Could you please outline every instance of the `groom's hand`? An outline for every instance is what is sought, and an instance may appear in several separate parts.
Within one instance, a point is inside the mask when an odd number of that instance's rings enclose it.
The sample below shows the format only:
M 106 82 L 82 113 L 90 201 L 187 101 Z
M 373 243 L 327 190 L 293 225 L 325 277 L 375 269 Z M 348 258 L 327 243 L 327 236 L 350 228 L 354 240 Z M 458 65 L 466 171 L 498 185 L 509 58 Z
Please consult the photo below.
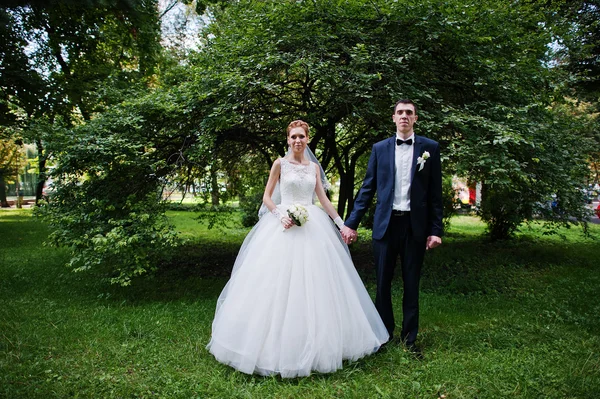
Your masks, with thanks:
M 350 228 L 344 225 L 340 231 L 340 232 L 344 241 L 346 244 L 350 244 L 356 241 L 357 237 L 357 231 Z
M 440 245 L 441 245 L 442 241 L 441 237 L 435 236 L 430 236 L 427 238 L 426 245 L 426 250 L 432 249 Z

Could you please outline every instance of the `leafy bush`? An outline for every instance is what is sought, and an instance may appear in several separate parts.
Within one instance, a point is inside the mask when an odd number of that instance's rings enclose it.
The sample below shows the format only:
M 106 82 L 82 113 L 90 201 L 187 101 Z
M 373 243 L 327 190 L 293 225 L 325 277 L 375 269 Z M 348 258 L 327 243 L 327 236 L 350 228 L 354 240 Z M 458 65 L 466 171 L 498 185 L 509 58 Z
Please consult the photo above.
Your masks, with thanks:
M 481 208 L 478 213 L 482 220 L 487 223 L 487 231 L 492 239 L 503 239 L 511 236 L 523 221 L 523 215 L 531 214 L 525 208 L 529 205 L 522 201 L 519 195 L 512 190 L 507 189 L 489 188 L 485 185 L 482 194 Z
M 150 193 L 141 199 L 132 194 L 116 200 L 94 198 L 86 199 L 85 191 L 92 186 L 85 183 L 77 187 L 62 187 L 45 203 L 37 209 L 38 214 L 43 216 L 53 230 L 49 237 L 49 242 L 54 245 L 68 247 L 71 252 L 71 258 L 68 264 L 74 271 L 97 270 L 113 284 L 130 285 L 133 278 L 154 270 L 159 259 L 164 259 L 178 242 L 175 234 L 164 215 L 164 209 L 156 200 L 156 193 Z M 67 211 L 66 203 L 71 204 Z
M 443 212 L 443 223 L 444 231 L 447 232 L 450 228 L 451 224 L 451 220 L 457 213 L 457 208 L 458 201 L 456 195 L 456 191 L 453 187 L 452 182 L 452 176 L 448 175 L 444 175 L 442 182 L 442 190 Z
M 50 173 L 55 190 L 36 212 L 49 223 L 53 231 L 49 236 L 49 243 L 70 249 L 71 258 L 68 264 L 76 271 L 93 270 L 114 284 L 130 285 L 133 278 L 154 270 L 178 242 L 175 233 L 164 215 L 165 208 L 161 198 L 162 177 L 169 174 L 173 168 L 164 161 L 165 155 L 175 151 L 169 144 L 164 144 L 162 135 L 156 134 L 149 139 L 143 117 L 132 109 L 137 106 L 115 108 L 105 116 L 91 120 L 52 142 L 49 151 L 53 152 L 56 165 Z M 161 101 L 157 108 L 168 102 Z
M 240 196 L 239 204 L 242 212 L 242 225 L 245 227 L 251 227 L 258 222 L 258 212 L 262 203 L 262 199 L 264 191 L 261 186 L 261 188 L 254 188 L 250 190 L 245 194 Z
M 484 103 L 449 112 L 447 119 L 461 140 L 453 140 L 447 151 L 456 164 L 457 174 L 482 183 L 482 197 L 479 215 L 488 226 L 488 233 L 492 239 L 505 239 L 510 237 L 522 223 L 532 220 L 538 214 L 543 212 L 543 205 L 552 194 L 561 198 L 561 213 L 546 213 L 544 219 L 555 226 L 571 224 L 574 219 L 581 223 L 587 219 L 585 203 L 580 199 L 582 186 L 589 171 L 585 161 L 590 142 L 584 135 L 585 122 L 575 117 L 573 108 L 566 105 L 558 106 L 554 109 L 537 104 L 523 107 L 493 106 Z

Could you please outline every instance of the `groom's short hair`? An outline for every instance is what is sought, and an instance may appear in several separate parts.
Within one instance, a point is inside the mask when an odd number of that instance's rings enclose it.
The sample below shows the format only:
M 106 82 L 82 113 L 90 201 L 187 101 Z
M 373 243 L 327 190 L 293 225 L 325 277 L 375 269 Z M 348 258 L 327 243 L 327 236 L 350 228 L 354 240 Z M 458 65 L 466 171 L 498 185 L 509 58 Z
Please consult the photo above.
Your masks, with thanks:
M 417 106 L 412 100 L 408 99 L 399 99 L 395 104 L 393 108 L 393 114 L 395 114 L 398 104 L 409 104 L 413 105 L 415 111 L 415 115 L 418 113 Z

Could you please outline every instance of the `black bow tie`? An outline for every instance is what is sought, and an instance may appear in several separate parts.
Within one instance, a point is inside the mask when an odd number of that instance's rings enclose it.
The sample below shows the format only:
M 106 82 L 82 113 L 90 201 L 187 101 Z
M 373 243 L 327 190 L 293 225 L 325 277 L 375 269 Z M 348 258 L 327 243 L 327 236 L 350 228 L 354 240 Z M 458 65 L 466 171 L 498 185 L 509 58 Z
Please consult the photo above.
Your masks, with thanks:
M 412 145 L 413 141 L 412 139 L 405 140 L 397 139 L 396 140 L 396 144 L 399 145 L 405 144 L 410 145 Z

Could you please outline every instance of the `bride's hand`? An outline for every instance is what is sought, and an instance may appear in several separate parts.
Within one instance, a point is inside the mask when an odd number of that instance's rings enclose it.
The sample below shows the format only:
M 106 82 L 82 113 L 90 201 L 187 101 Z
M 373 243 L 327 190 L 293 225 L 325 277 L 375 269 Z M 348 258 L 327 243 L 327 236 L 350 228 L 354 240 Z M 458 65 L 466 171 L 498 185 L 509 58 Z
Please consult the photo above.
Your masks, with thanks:
M 291 218 L 287 217 L 283 217 L 280 219 L 282 226 L 283 224 L 284 229 L 288 229 L 295 225 Z

